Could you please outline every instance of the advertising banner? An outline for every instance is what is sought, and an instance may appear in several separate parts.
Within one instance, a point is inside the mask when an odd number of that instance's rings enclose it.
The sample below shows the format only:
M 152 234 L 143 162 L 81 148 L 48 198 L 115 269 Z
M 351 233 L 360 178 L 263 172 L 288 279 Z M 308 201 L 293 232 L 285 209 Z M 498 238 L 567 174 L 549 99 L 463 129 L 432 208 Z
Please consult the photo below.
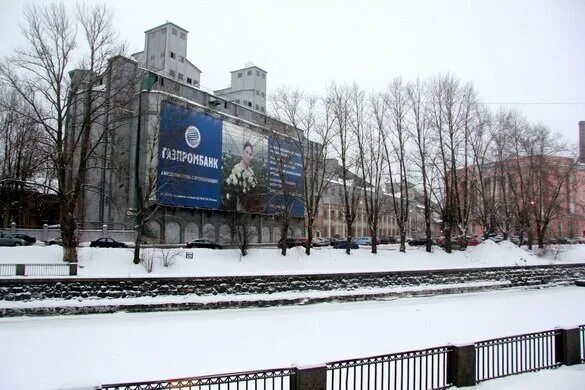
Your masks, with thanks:
M 161 204 L 170 205 L 178 205 L 187 207 L 220 208 L 220 203 L 222 164 L 221 154 L 222 148 L 222 121 L 205 114 L 165 102 L 161 108 L 161 112 L 157 190 L 157 198 Z
M 283 138 L 277 137 L 270 137 L 268 141 L 268 188 L 270 195 L 267 204 L 267 213 L 272 214 L 277 213 L 281 213 L 283 208 L 288 208 L 290 217 L 304 217 L 304 207 L 301 198 L 303 190 L 303 180 L 302 157 L 297 144 Z
M 160 204 L 190 207 L 232 210 L 240 212 L 278 214 L 285 207 L 289 208 L 291 217 L 304 217 L 304 209 L 300 197 L 303 181 L 302 158 L 295 143 L 282 138 L 272 137 L 249 128 L 215 118 L 188 108 L 165 102 L 161 109 L 157 193 Z

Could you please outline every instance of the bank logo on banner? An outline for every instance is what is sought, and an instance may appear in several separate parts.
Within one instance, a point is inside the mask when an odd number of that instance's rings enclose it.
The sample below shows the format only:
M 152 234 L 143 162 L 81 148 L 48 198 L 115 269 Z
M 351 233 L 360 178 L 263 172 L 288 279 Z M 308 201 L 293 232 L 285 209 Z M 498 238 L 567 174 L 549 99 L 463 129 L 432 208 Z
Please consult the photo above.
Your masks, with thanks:
M 185 130 L 185 138 L 187 145 L 193 149 L 197 148 L 200 144 L 201 140 L 201 135 L 197 127 L 192 125 Z

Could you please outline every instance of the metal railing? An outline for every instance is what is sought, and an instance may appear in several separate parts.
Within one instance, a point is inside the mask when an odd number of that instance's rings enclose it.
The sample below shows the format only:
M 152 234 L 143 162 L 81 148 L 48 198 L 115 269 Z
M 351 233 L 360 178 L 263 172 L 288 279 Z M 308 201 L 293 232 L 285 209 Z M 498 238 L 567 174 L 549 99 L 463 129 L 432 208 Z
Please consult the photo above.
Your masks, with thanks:
M 579 337 L 581 340 L 581 348 L 580 353 L 581 359 L 581 363 L 585 363 L 585 325 L 579 325 Z
M 451 348 L 445 346 L 416 351 L 405 352 L 359 359 L 340 361 L 327 363 L 327 389 L 335 390 L 378 389 L 386 389 L 390 390 L 399 389 L 409 390 L 424 389 L 445 389 L 450 385 L 447 375 L 448 354 Z
M 16 274 L 16 264 L 0 264 L 0 276 L 15 276 Z
M 560 332 L 556 330 L 547 331 L 488 340 L 475 343 L 476 363 L 476 381 L 479 382 L 491 379 L 522 373 L 557 367 L 561 365 L 556 358 L 556 337 Z
M 0 264 L 0 276 L 66 276 L 77 275 L 77 263 L 51 264 L 36 264 Z
M 291 382 L 295 382 L 296 368 L 280 368 L 260 371 L 254 371 L 208 376 L 174 379 L 159 381 L 115 384 L 108 384 L 100 386 L 96 390 L 168 390 L 173 389 L 192 390 L 291 390 Z

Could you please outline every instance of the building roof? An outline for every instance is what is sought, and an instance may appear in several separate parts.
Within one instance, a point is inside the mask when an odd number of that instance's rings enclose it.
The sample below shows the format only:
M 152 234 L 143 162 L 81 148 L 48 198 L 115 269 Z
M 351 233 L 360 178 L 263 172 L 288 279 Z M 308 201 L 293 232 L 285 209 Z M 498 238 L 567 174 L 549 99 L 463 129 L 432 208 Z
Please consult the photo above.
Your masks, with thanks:
M 188 33 L 189 31 L 171 22 L 167 22 L 158 26 L 145 31 L 145 33 L 151 32 L 151 31 L 159 29 L 168 25 L 172 25 L 185 32 Z
M 254 68 L 256 68 L 264 72 L 264 73 L 268 73 L 268 72 L 261 68 L 257 66 L 253 65 L 252 66 L 248 66 L 237 70 L 231 71 L 231 73 L 239 72 L 240 71 L 249 69 Z
M 187 59 L 185 57 L 185 59 L 187 62 L 188 63 L 194 67 L 201 73 L 203 73 L 197 66 Z

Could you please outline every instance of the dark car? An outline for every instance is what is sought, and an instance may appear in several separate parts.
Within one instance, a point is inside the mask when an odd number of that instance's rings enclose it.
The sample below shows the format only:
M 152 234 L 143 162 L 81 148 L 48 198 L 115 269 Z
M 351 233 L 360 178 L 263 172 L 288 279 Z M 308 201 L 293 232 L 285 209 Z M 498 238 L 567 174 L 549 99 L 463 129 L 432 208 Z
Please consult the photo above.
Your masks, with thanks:
M 35 243 L 36 243 L 36 238 L 32 236 L 26 234 L 20 233 L 13 233 L 12 235 L 13 237 L 21 239 L 25 241 L 27 243 L 24 245 L 31 245 Z
M 347 247 L 347 241 L 337 241 L 333 246 L 334 249 L 346 249 Z M 359 249 L 359 245 L 354 241 L 352 241 L 350 248 L 353 249 Z
M 22 239 L 16 237 L 12 234 L 8 233 L 0 232 L 0 246 L 21 246 L 26 245 L 26 242 Z
M 199 248 L 218 249 L 222 249 L 222 246 L 210 240 L 206 239 L 196 239 L 191 241 L 186 244 L 186 248 Z
M 378 243 L 381 244 L 396 244 L 397 242 L 396 238 L 392 236 L 385 236 L 378 238 Z
M 119 242 L 111 238 L 100 238 L 98 239 L 90 242 L 90 247 L 109 248 L 127 248 L 126 244 L 122 242 Z
M 306 240 L 302 238 L 287 238 L 286 241 L 286 246 L 287 248 L 291 248 L 297 246 L 305 246 L 306 244 Z M 281 238 L 278 243 L 278 248 L 282 249 L 284 245 L 284 240 L 285 239 Z

